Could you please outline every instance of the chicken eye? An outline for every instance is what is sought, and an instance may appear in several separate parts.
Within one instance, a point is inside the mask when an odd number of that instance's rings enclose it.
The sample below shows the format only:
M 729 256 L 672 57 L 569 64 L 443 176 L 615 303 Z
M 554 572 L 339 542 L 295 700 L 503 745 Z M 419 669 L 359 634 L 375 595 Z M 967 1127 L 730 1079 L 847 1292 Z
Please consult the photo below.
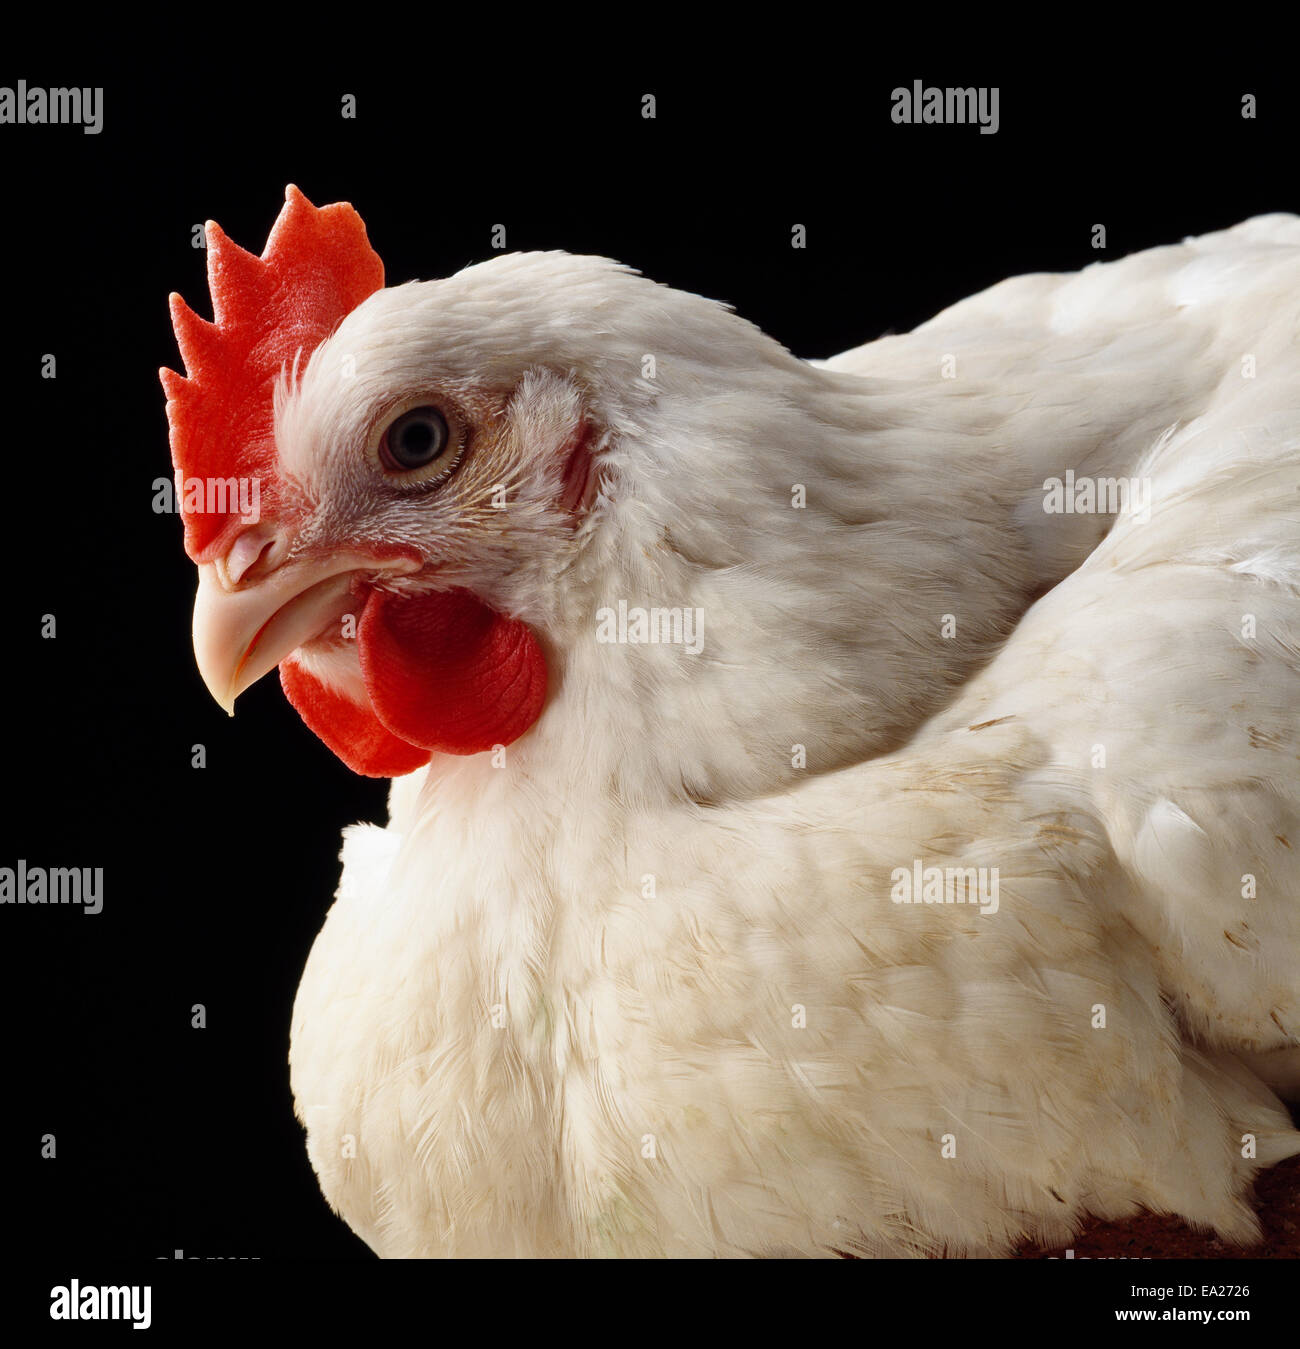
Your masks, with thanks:
M 403 471 L 427 467 L 449 451 L 451 437 L 446 419 L 436 407 L 424 406 L 406 411 L 387 428 L 380 442 L 379 455 L 384 467 L 392 471 Z

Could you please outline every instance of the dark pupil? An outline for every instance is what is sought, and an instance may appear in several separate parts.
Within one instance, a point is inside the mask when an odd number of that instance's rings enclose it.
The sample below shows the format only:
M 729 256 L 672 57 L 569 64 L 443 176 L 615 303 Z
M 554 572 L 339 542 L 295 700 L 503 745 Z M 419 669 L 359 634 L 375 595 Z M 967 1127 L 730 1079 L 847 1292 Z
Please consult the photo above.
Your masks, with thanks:
M 408 463 L 417 464 L 426 462 L 436 454 L 440 437 L 437 430 L 429 419 L 420 418 L 407 421 L 400 429 L 397 449 L 399 458 Z

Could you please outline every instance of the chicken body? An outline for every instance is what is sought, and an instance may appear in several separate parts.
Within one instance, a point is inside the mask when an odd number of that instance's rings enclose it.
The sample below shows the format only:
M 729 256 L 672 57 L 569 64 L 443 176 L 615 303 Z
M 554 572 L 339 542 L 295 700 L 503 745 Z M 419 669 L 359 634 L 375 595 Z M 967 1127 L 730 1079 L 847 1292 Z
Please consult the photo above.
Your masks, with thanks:
M 601 426 L 593 501 L 576 532 L 541 526 L 533 553 L 463 564 L 455 579 L 538 632 L 552 676 L 546 709 L 527 735 L 499 753 L 442 756 L 392 785 L 390 824 L 346 831 L 341 885 L 297 992 L 291 1048 L 292 1086 L 325 1197 L 377 1252 L 391 1256 L 998 1255 L 1149 1206 L 1249 1241 L 1252 1173 L 1300 1148 L 1272 1082 L 1293 1071 L 1300 1034 L 1300 394 L 1300 220 L 1267 216 L 1222 233 L 1067 276 L 1018 277 L 952 308 L 918 330 L 820 363 L 802 363 L 722 309 L 564 254 L 505 258 L 442 282 L 378 292 L 347 317 L 276 412 L 279 455 L 313 502 L 322 432 L 350 396 L 328 372 L 347 353 L 375 353 L 376 382 L 431 368 L 456 387 L 513 390 L 503 416 L 521 441 L 536 444 L 579 398 Z M 623 602 L 698 610 L 703 648 L 597 641 L 597 610 Z M 1045 512 L 1044 480 L 1067 473 L 1146 482 L 1148 515 Z M 926 866 L 996 874 L 996 904 L 896 902 Z

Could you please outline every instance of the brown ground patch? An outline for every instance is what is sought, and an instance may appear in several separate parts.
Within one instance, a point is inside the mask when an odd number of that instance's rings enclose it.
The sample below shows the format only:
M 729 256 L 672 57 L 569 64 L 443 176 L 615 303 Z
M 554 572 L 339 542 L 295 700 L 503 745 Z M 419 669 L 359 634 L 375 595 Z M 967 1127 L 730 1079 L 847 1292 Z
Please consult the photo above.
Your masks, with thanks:
M 1300 1257 L 1300 1157 L 1291 1158 L 1261 1174 L 1255 1182 L 1256 1209 L 1265 1233 L 1261 1244 L 1248 1248 L 1230 1245 L 1212 1234 L 1197 1231 L 1176 1218 L 1147 1214 L 1119 1223 L 1089 1223 L 1071 1243 L 1076 1257 L 1112 1257 L 1178 1259 L 1284 1259 Z M 1023 1249 L 1016 1258 L 1033 1260 L 1064 1256 L 1064 1249 Z

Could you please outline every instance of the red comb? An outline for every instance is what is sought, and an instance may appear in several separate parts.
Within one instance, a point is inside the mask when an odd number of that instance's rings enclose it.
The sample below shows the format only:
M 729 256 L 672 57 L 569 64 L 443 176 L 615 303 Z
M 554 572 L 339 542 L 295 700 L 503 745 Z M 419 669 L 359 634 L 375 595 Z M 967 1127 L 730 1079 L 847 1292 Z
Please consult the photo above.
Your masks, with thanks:
M 164 367 L 160 374 L 166 395 L 173 463 L 179 479 L 258 479 L 261 514 L 275 516 L 278 494 L 273 433 L 273 394 L 276 378 L 314 350 L 351 310 L 384 284 L 383 263 L 370 246 L 363 221 L 349 203 L 339 203 L 317 208 L 292 184 L 260 259 L 231 242 L 213 221 L 206 225 L 208 280 L 215 321 L 200 319 L 176 293 L 169 298 L 173 325 L 188 379 Z M 221 555 L 238 514 L 183 511 L 186 551 L 196 563 Z

